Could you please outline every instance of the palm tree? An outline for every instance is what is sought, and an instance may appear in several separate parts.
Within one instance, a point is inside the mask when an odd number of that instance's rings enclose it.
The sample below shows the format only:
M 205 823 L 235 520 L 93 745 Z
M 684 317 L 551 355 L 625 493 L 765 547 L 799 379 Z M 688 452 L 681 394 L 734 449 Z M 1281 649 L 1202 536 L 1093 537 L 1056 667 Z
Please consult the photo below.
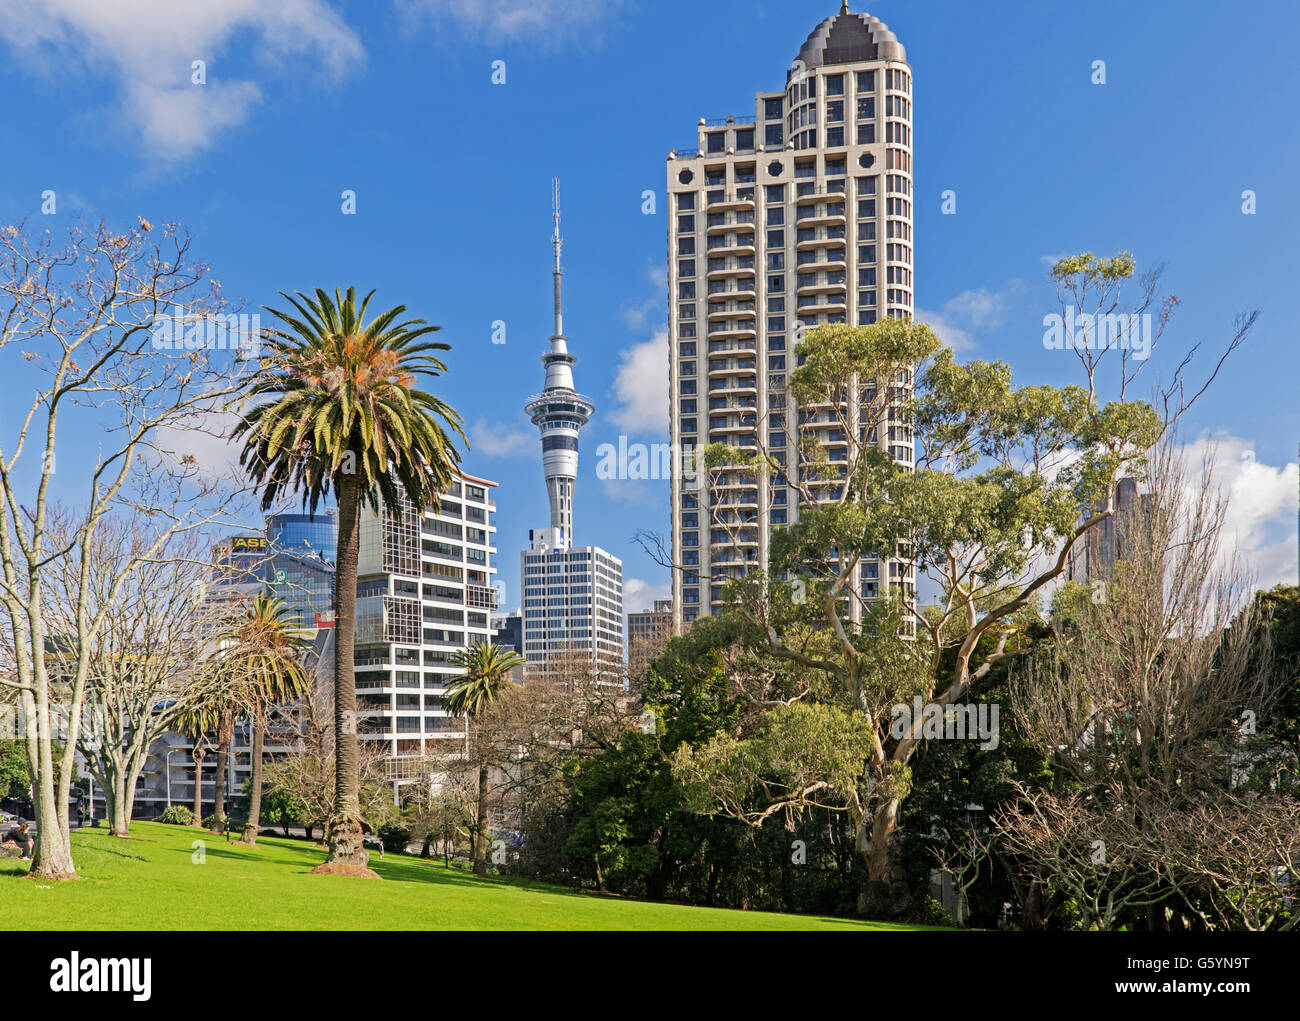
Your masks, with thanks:
M 262 794 L 262 761 L 267 717 L 271 707 L 294 700 L 306 692 L 308 679 L 303 660 L 309 645 L 304 634 L 293 619 L 293 609 L 280 599 L 264 591 L 256 594 L 251 603 L 236 619 L 230 630 L 221 636 L 222 655 L 231 661 L 253 729 L 249 813 L 240 842 L 255 845 L 259 826 Z
M 201 775 L 203 761 L 210 746 L 208 734 L 216 728 L 216 720 L 207 706 L 197 706 L 178 717 L 175 725 L 178 732 L 191 739 L 195 779 L 192 804 L 192 826 L 202 827 L 202 790 Z
M 327 861 L 365 865 L 360 813 L 354 665 L 354 640 L 359 514 L 363 505 L 400 512 L 404 496 L 418 511 L 439 506 L 439 494 L 454 482 L 460 457 L 448 431 L 466 441 L 461 420 L 449 405 L 415 386 L 421 376 L 438 377 L 446 367 L 433 353 L 450 347 L 420 339 L 438 329 L 418 319 L 402 320 L 406 306 L 395 307 L 364 323 L 364 316 L 373 291 L 357 305 L 353 289 L 333 297 L 318 287 L 314 297 L 299 292 L 296 299 L 281 292 L 297 315 L 266 309 L 288 328 L 264 330 L 267 349 L 249 387 L 249 399 L 257 402 L 243 416 L 232 434 L 244 440 L 240 461 L 262 491 L 262 509 L 269 509 L 282 494 L 297 493 L 312 512 L 332 490 L 338 503 L 334 685 L 336 785 Z
M 467 730 L 470 720 L 477 718 L 509 688 L 518 687 L 509 677 L 511 670 L 525 663 L 524 658 L 506 647 L 487 642 L 453 652 L 452 661 L 465 669 L 465 673 L 449 686 L 446 701 L 448 711 L 467 717 Z M 488 759 L 483 755 L 479 762 L 477 820 L 473 854 L 475 875 L 486 876 L 486 851 L 488 832 L 487 804 L 488 800 Z

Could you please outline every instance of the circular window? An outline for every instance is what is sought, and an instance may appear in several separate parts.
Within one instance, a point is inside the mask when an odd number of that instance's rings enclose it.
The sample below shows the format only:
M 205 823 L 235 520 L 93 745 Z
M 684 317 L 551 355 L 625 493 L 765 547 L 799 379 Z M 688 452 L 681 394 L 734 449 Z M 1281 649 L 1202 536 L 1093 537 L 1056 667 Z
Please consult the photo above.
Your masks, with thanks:
M 864 168 L 869 168 L 874 165 L 875 160 L 872 154 L 864 152 L 859 158 L 859 165 Z
M 778 161 L 774 161 L 768 165 L 768 175 L 774 177 L 778 176 L 782 173 L 784 168 L 782 163 Z
M 683 169 L 678 176 L 679 182 L 683 184 L 689 184 L 693 179 L 693 172 L 688 169 Z

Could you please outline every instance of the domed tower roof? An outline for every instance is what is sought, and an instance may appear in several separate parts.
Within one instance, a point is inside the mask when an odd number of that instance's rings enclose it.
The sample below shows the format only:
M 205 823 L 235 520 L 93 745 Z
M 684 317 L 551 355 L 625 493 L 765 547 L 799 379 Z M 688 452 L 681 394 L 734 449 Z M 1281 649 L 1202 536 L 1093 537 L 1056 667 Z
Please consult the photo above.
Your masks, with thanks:
M 850 13 L 845 0 L 839 14 L 823 20 L 812 32 L 802 46 L 796 59 L 797 65 L 809 70 L 820 66 L 883 59 L 906 61 L 905 49 L 883 22 L 870 15 Z

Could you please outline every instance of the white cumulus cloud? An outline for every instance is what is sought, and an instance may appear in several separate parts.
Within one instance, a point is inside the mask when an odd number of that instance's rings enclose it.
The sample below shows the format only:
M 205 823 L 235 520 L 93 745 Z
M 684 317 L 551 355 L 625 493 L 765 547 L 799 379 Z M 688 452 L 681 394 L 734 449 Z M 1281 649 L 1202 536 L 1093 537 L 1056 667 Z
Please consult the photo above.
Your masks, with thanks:
M 285 70 L 291 57 L 295 68 L 337 77 L 365 56 L 358 38 L 325 0 L 0 0 L 0 38 L 30 67 L 43 74 L 62 74 L 69 64 L 115 79 L 121 116 L 135 129 L 149 154 L 167 161 L 181 160 L 211 147 L 222 133 L 243 122 L 264 95 L 258 82 L 225 74 L 224 57 L 249 50 L 268 66 Z M 194 83 L 194 61 L 204 61 L 205 84 Z
M 629 578 L 624 581 L 623 591 L 625 612 L 632 613 L 652 609 L 655 600 L 666 600 L 672 598 L 672 582 L 654 582 L 638 578 Z
M 1019 285 L 1013 282 L 1001 290 L 993 291 L 982 288 L 967 290 L 948 300 L 937 311 L 915 310 L 915 319 L 930 326 L 939 338 L 959 354 L 976 346 L 972 336 L 982 330 L 997 329 L 1005 320 L 1008 301 Z
M 652 338 L 622 351 L 612 389 L 616 404 L 611 413 L 614 423 L 628 433 L 650 433 L 662 438 L 668 434 L 669 387 L 668 370 L 668 332 L 666 327 L 658 330 Z
M 538 439 L 536 433 L 524 429 L 478 419 L 470 429 L 470 447 L 474 454 L 479 454 L 490 457 L 510 457 L 538 451 Z

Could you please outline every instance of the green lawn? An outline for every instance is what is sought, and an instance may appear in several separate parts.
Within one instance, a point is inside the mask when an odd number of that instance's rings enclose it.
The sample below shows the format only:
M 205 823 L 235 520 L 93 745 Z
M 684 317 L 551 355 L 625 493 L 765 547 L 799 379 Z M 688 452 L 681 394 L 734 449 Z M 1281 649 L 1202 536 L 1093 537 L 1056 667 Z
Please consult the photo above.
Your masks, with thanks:
M 73 835 L 74 854 L 82 881 L 43 886 L 25 877 L 27 863 L 0 858 L 0 901 L 5 907 L 0 929 L 106 930 L 271 929 L 423 929 L 892 930 L 910 927 L 839 919 L 658 904 L 574 893 L 560 887 L 499 878 L 481 879 L 428 862 L 392 856 L 372 864 L 384 881 L 309 875 L 309 870 L 323 859 L 323 851 L 304 842 L 262 837 L 253 850 L 197 830 L 151 823 L 133 823 L 131 840 L 114 840 L 103 830 L 80 830 Z M 205 862 L 194 864 L 191 842 L 204 840 Z

